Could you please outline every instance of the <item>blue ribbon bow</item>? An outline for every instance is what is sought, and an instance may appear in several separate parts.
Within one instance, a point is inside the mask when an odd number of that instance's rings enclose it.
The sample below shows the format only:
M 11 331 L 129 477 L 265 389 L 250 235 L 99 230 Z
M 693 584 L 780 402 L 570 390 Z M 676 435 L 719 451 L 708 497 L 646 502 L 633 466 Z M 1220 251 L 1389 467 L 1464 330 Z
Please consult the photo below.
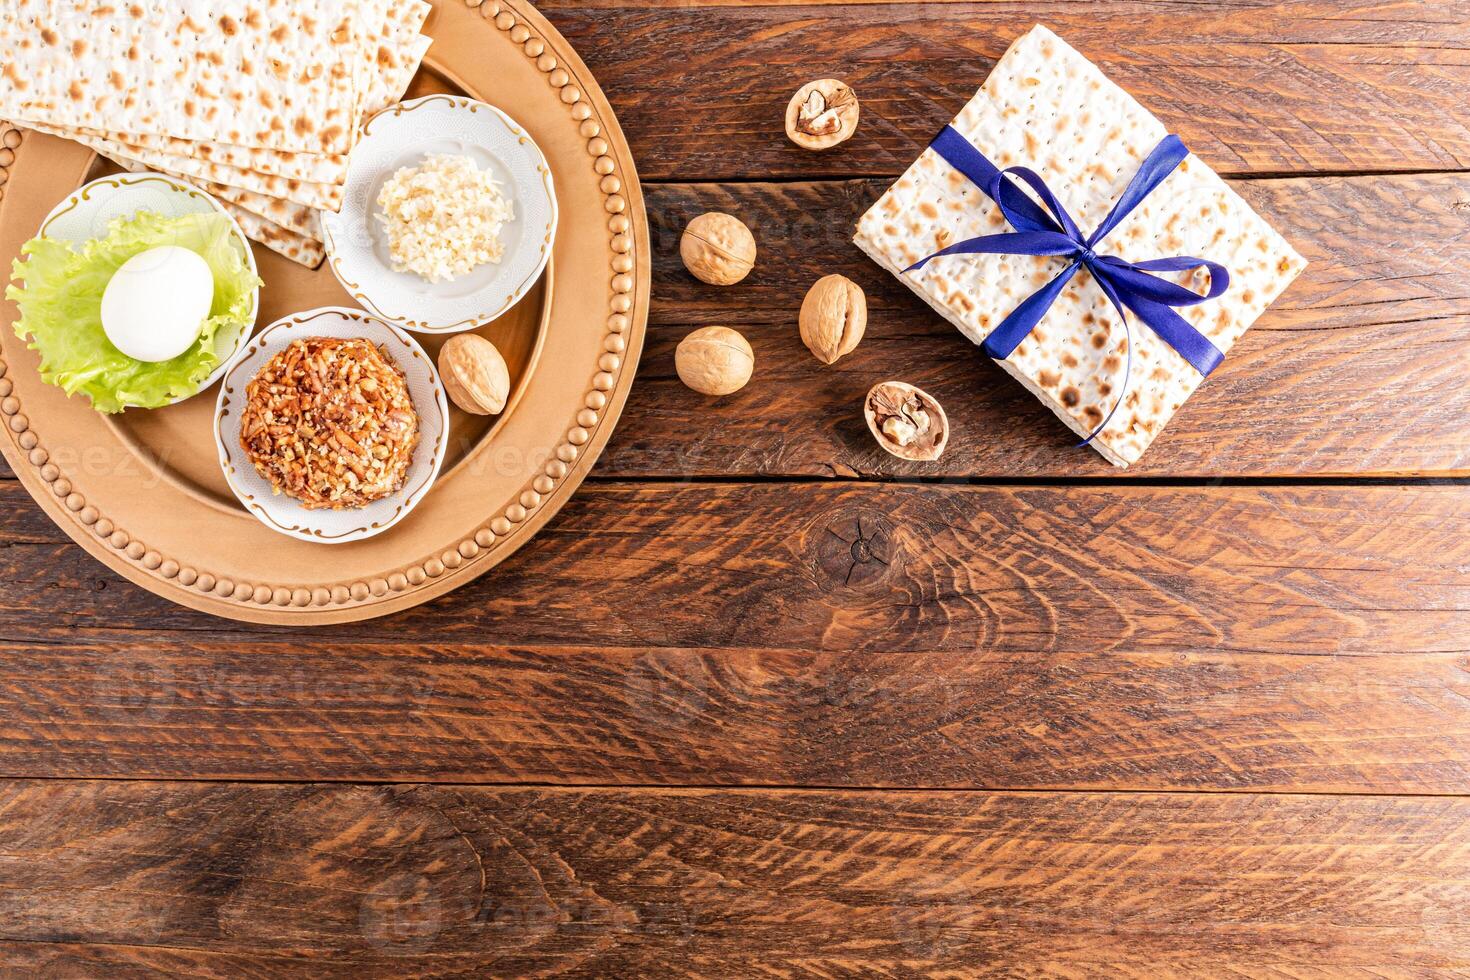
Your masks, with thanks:
M 1152 150 L 1107 217 L 1090 236 L 1085 236 L 1036 172 L 1024 167 L 997 168 L 956 129 L 947 126 L 930 147 L 995 201 L 1004 217 L 1017 231 L 978 237 L 952 245 L 910 266 L 904 273 L 920 270 L 934 259 L 957 254 L 995 254 L 1056 256 L 1071 260 L 1057 277 L 1018 305 L 981 345 L 986 354 L 996 360 L 1006 359 L 1037 325 L 1079 268 L 1086 267 L 1121 316 L 1128 341 L 1124 380 L 1117 403 L 1083 444 L 1090 443 L 1108 424 L 1126 397 L 1131 371 L 1133 342 L 1125 306 L 1205 377 L 1223 362 L 1223 353 L 1172 308 L 1197 304 L 1223 295 L 1231 279 L 1224 265 L 1188 255 L 1133 263 L 1111 255 L 1098 255 L 1095 249 L 1190 153 L 1178 137 L 1169 134 Z M 1193 270 L 1204 267 L 1211 275 L 1210 290 L 1204 295 L 1149 273 Z M 1045 206 L 1045 211 L 1006 176 L 1011 174 L 1028 184 Z

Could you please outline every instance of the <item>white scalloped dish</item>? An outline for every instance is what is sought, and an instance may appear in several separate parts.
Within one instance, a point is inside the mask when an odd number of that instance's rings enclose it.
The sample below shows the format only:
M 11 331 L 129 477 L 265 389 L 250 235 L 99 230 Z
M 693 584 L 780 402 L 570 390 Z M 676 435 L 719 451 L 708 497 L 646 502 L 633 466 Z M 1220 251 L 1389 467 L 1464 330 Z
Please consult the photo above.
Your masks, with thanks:
M 183 181 L 157 173 L 123 174 L 102 176 L 81 186 L 59 202 L 41 224 L 38 235 L 69 244 L 75 249 L 90 240 L 105 236 L 110 222 L 118 218 L 130 218 L 142 212 L 150 212 L 166 218 L 176 218 L 192 214 L 219 214 L 228 220 L 236 246 L 251 274 L 258 275 L 257 263 L 249 241 L 237 221 L 213 196 Z M 255 326 L 260 306 L 260 290 L 258 286 L 251 296 L 249 321 L 233 330 L 219 332 L 214 339 L 214 352 L 220 362 L 193 394 L 181 396 L 171 403 L 176 404 L 206 390 L 220 379 L 241 354 Z
M 468 97 L 432 95 L 385 108 L 365 124 L 363 138 L 353 153 L 343 207 L 339 214 L 324 213 L 322 221 L 330 269 L 353 298 L 382 318 L 409 330 L 426 333 L 455 333 L 491 323 L 514 306 L 529 292 L 546 269 L 555 242 L 559 212 L 552 172 L 540 148 L 517 122 L 497 108 Z M 497 262 L 485 263 L 450 281 L 431 282 L 412 272 L 396 271 L 390 257 L 389 233 L 380 219 L 378 200 L 384 185 L 404 168 L 418 167 L 434 154 L 469 158 L 479 170 L 490 173 L 512 205 L 515 216 L 499 232 L 505 255 Z
M 221 465 L 231 490 L 247 511 L 272 530 L 306 541 L 328 544 L 343 544 L 379 535 L 404 519 L 430 491 L 444 461 L 449 431 L 449 412 L 444 390 L 429 355 L 404 332 L 361 311 L 343 308 L 325 308 L 287 317 L 262 330 L 225 377 L 219 393 L 214 432 Z M 338 510 L 310 509 L 288 496 L 276 493 L 270 482 L 256 470 L 240 442 L 241 418 L 248 385 L 265 364 L 297 340 L 310 337 L 370 340 L 402 370 L 418 418 L 419 440 L 400 491 L 359 508 Z

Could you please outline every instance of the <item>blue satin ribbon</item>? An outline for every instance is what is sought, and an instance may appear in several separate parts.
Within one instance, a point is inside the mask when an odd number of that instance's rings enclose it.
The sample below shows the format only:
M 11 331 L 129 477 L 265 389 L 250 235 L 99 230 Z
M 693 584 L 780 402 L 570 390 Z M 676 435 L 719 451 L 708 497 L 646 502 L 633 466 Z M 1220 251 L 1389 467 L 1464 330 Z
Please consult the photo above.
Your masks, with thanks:
M 1152 150 L 1105 220 L 1086 237 L 1037 173 L 1025 167 L 997 168 L 958 131 L 947 126 L 931 146 L 940 156 L 992 198 L 1015 231 L 978 237 L 952 245 L 910 266 L 905 273 L 919 270 L 935 259 L 956 254 L 994 254 L 1055 256 L 1069 260 L 1068 265 L 1050 282 L 1021 303 L 987 337 L 981 347 L 992 359 L 1003 360 L 1029 335 L 1080 268 L 1087 268 L 1121 317 L 1127 337 L 1128 352 L 1123 383 L 1117 403 L 1083 444 L 1089 443 L 1108 425 L 1125 398 L 1131 375 L 1133 339 L 1126 310 L 1130 310 L 1205 377 L 1223 362 L 1223 353 L 1173 309 L 1217 298 L 1229 288 L 1230 275 L 1224 266 L 1204 259 L 1185 256 L 1132 263 L 1111 255 L 1097 255 L 1096 248 L 1190 153 L 1178 137 L 1169 134 Z M 1204 267 L 1211 275 L 1210 290 L 1204 295 L 1149 273 L 1193 270 Z M 1037 195 L 1045 209 L 1007 177 L 1023 180 Z

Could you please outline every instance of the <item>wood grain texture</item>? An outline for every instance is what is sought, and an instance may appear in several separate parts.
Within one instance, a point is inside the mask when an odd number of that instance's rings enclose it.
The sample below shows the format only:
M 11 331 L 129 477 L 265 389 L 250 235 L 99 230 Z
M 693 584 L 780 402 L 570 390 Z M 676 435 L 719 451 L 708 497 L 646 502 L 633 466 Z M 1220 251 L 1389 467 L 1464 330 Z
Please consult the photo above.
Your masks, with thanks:
M 241 625 L 223 635 L 288 635 L 301 644 L 330 639 L 394 643 L 463 641 L 563 645 L 573 636 L 605 648 L 755 648 L 818 651 L 1049 653 L 1190 651 L 1353 654 L 1466 653 L 1470 619 L 1470 487 L 1141 487 L 987 488 L 823 484 L 599 486 L 586 489 L 524 550 L 491 575 L 456 593 L 395 617 L 350 626 L 303 631 Z M 222 623 L 146 595 L 114 577 L 63 537 L 12 481 L 0 488 L 0 593 L 11 640 L 138 639 L 137 632 L 182 629 L 218 634 Z
M 889 4 L 738 4 L 553 1 L 539 5 L 601 79 L 635 148 L 645 179 L 797 178 L 819 174 L 898 174 L 973 94 L 1010 42 L 1038 21 L 1050 26 L 1159 117 L 1211 165 L 1225 173 L 1445 170 L 1470 168 L 1470 125 L 1461 109 L 1470 81 L 1470 7 L 1461 1 L 1387 6 L 1367 0 L 1315 0 L 1197 4 L 1101 2 Z M 791 93 L 806 80 L 838 76 L 854 85 L 865 110 L 858 136 L 839 150 L 817 158 L 785 141 L 781 117 Z
M 1038 402 L 904 287 L 849 244 L 852 223 L 887 186 L 881 181 L 660 186 L 649 193 L 656 255 L 653 323 L 635 391 L 598 472 L 628 478 L 682 474 L 701 476 L 1150 476 L 1470 475 L 1470 259 L 1470 176 L 1440 175 L 1387 178 L 1322 178 L 1236 182 L 1236 186 L 1313 264 L 1232 351 L 1226 363 L 1179 412 L 1141 464 L 1121 472 L 1085 448 Z M 876 446 L 860 420 L 862 399 L 872 383 L 894 377 L 914 383 L 940 398 L 955 430 L 948 452 L 939 463 L 915 464 L 894 459 Z M 690 218 L 709 209 L 727 210 L 747 220 L 760 239 L 761 259 L 751 279 L 729 290 L 706 287 L 687 274 L 678 257 L 677 239 Z M 821 366 L 802 345 L 795 325 L 801 301 L 813 281 L 838 271 L 865 287 L 871 317 L 864 344 L 833 367 Z M 734 396 L 709 400 L 683 387 L 673 369 L 673 349 L 693 324 L 736 325 L 756 348 L 757 369 L 752 383 Z
M 782 185 L 678 185 L 655 188 L 650 196 L 657 254 L 654 325 L 633 398 L 597 472 L 617 478 L 760 475 L 1123 476 L 1076 442 L 1051 415 L 928 309 L 847 243 L 849 221 L 880 193 L 882 181 Z M 1244 339 L 1221 370 L 1175 418 L 1150 454 L 1126 475 L 1279 476 L 1470 474 L 1470 386 L 1464 384 L 1470 348 L 1470 177 L 1443 176 L 1255 181 L 1237 185 L 1256 207 L 1275 218 L 1314 264 Z M 871 383 L 891 375 L 911 379 L 942 399 L 958 432 L 945 459 L 937 464 L 906 464 L 876 449 L 859 418 L 860 399 Z M 794 320 L 806 287 L 829 270 L 845 273 L 866 287 L 874 314 L 864 345 L 833 368 L 819 366 L 800 343 Z M 687 275 L 677 257 L 677 236 L 689 218 L 713 206 L 740 213 L 760 232 L 764 259 L 751 279 L 732 290 L 706 288 Z M 745 331 L 757 346 L 759 367 L 754 383 L 732 398 L 702 399 L 679 384 L 672 365 L 673 349 L 692 324 L 730 323 Z
M 0 952 L 14 969 L 54 975 L 123 975 L 158 970 L 202 976 L 320 975 L 846 976 L 972 975 L 981 969 L 1061 976 L 1261 975 L 1326 976 L 1353 970 L 1399 976 L 1469 969 L 1466 867 L 1470 865 L 1470 799 L 1200 795 L 486 790 L 469 788 L 20 782 L 0 787 Z
M 1470 117 L 1470 2 L 1374 4 L 1366 0 L 935 2 L 676 0 L 541 0 L 608 89 L 653 192 L 656 323 L 629 409 L 598 471 L 606 482 L 585 488 L 528 549 L 472 587 L 390 620 L 312 631 L 236 626 L 169 605 L 112 575 L 54 528 L 0 464 L 0 977 L 629 976 L 1432 976 L 1470 974 L 1470 484 L 1424 478 L 1470 476 Z M 966 100 L 1010 41 L 1038 20 L 1055 28 L 1155 111 L 1313 261 L 1312 268 L 1252 332 L 1130 477 L 1413 476 L 1400 486 L 1131 486 L 1072 442 L 1035 402 L 847 243 L 851 222 Z M 898 375 L 943 399 L 958 433 L 942 466 L 907 467 L 871 449 L 856 406 L 870 384 Z M 810 281 L 840 271 L 867 286 L 874 314 L 866 343 L 832 370 L 820 368 L 798 343 L 795 312 Z M 758 272 L 735 290 L 696 287 L 673 257 L 684 221 L 713 206 L 742 215 L 762 239 Z M 696 398 L 673 379 L 672 348 L 690 327 L 738 325 L 757 347 L 758 375 L 747 391 L 718 403 Z M 785 142 L 780 113 L 798 83 L 831 73 L 856 84 L 866 112 L 857 139 L 815 157 Z M 79 485 L 136 461 L 87 447 L 50 447 Z M 1073 477 L 1094 485 L 964 487 L 965 478 Z M 860 483 L 862 478 L 937 477 L 936 483 Z M 676 483 L 684 477 L 808 482 Z
M 597 785 L 716 785 L 1460 793 L 1470 784 L 1470 655 L 1301 656 L 1201 653 L 1026 654 L 812 653 L 759 650 L 628 650 L 471 644 L 253 643 L 159 636 L 133 642 L 4 644 L 0 654 L 0 777 L 86 777 Z

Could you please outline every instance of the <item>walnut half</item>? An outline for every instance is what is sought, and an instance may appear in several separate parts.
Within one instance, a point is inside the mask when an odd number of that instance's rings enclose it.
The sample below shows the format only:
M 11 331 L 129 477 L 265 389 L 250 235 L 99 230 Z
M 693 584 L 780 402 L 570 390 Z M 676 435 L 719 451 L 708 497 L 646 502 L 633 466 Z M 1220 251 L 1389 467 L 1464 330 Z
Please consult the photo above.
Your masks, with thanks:
M 793 97 L 787 108 L 786 125 L 788 137 L 800 147 L 815 151 L 828 149 L 848 140 L 856 131 L 860 116 L 860 106 L 857 98 L 850 87 L 837 79 L 820 79 L 803 86 Z
M 903 382 L 889 381 L 874 386 L 868 393 L 864 407 L 868 427 L 881 447 L 894 456 L 911 461 L 931 461 L 939 459 L 946 449 L 949 432 L 947 417 L 938 402 L 922 390 Z

